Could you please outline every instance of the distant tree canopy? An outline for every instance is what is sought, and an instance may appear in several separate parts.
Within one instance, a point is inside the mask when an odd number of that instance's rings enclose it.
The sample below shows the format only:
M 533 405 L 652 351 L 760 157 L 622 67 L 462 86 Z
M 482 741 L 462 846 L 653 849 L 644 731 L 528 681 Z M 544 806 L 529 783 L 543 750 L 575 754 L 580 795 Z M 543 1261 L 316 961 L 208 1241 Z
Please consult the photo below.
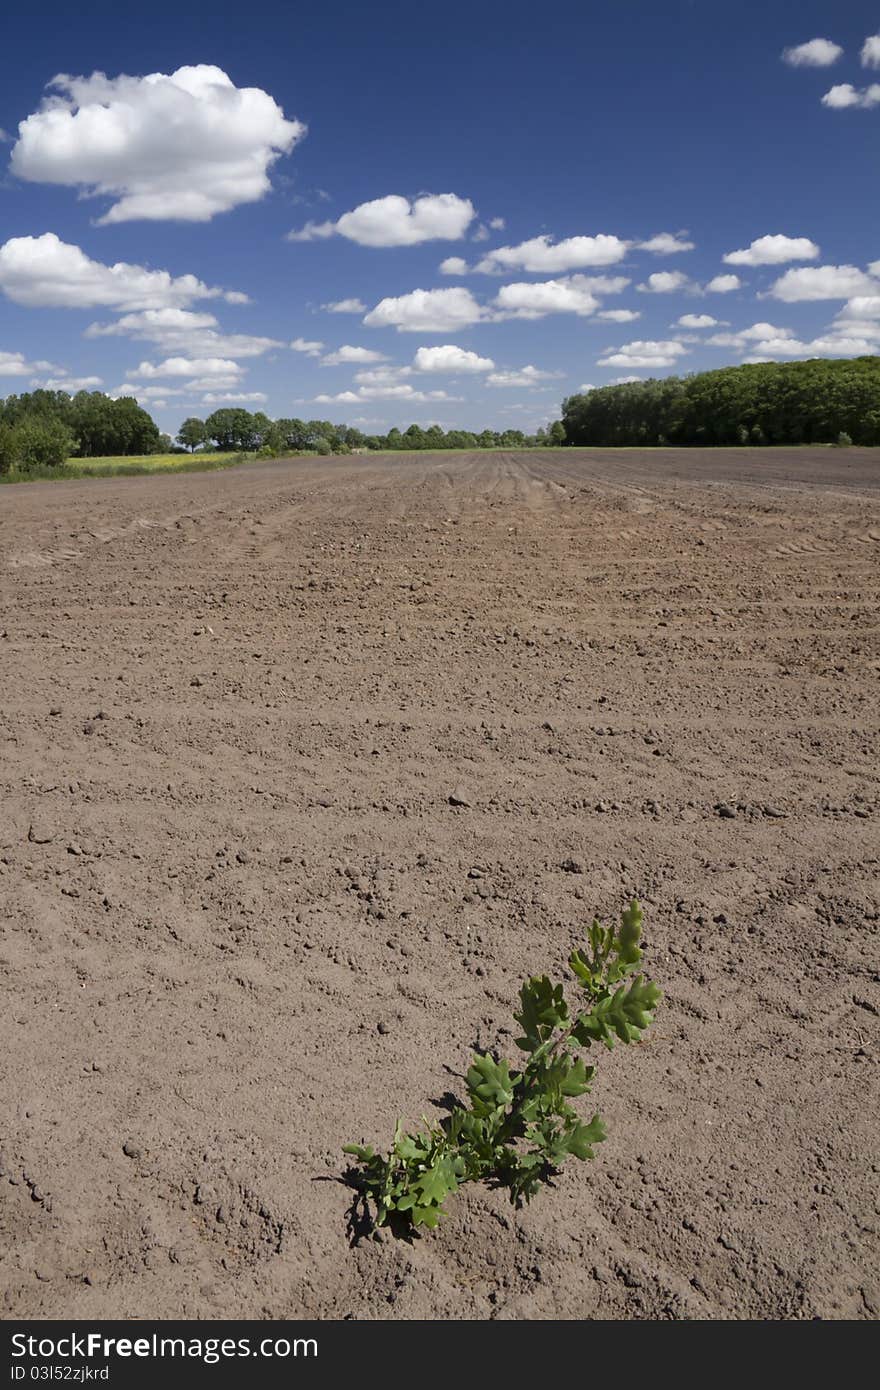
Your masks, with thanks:
M 0 402 L 0 419 L 16 436 L 37 430 L 54 433 L 56 440 L 66 437 L 65 458 L 71 455 L 85 457 L 147 454 L 162 451 L 163 438 L 155 422 L 133 397 L 114 399 L 100 392 L 81 391 L 72 396 L 66 392 L 39 389 L 32 392 L 10 396 Z
M 785 363 L 756 363 L 705 372 L 683 378 L 668 377 L 599 388 L 582 395 L 574 395 L 563 402 L 564 441 L 570 445 L 628 446 L 653 445 L 695 446 L 836 443 L 845 435 L 853 444 L 880 445 L 880 356 L 868 356 L 845 360 L 815 359 Z

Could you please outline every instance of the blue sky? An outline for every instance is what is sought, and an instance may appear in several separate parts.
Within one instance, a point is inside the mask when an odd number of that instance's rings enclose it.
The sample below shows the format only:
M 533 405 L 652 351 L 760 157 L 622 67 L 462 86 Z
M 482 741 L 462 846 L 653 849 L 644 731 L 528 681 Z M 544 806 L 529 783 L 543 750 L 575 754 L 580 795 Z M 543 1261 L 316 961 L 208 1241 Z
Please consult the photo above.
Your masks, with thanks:
M 236 401 L 269 414 L 327 418 L 379 429 L 416 422 L 532 429 L 558 415 L 560 399 L 582 386 L 754 360 L 880 352 L 880 4 L 633 0 L 629 3 L 469 4 L 417 7 L 408 3 L 188 7 L 155 1 L 143 14 L 98 1 L 78 11 L 56 4 L 18 8 L 6 19 L 0 117 L 4 173 L 0 186 L 0 395 L 52 381 L 136 395 L 164 428 Z

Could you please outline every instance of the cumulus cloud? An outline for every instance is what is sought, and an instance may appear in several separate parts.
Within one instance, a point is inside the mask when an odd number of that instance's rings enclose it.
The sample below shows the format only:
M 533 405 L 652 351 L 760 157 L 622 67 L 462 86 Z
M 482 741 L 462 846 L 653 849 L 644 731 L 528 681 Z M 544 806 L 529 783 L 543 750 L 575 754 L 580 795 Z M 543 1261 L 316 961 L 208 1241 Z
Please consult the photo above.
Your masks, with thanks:
M 458 276 L 463 275 L 468 273 L 469 269 L 467 262 L 461 257 L 448 257 L 441 262 L 439 268 L 440 274 Z
M 361 384 L 369 386 L 383 386 L 394 385 L 413 374 L 413 368 L 409 366 L 396 366 L 384 365 L 379 367 L 363 368 L 355 372 L 354 377 L 355 381 Z
M 73 394 L 79 391 L 100 388 L 104 382 L 100 376 L 92 375 L 79 377 L 67 376 L 52 377 L 34 380 L 32 386 L 51 391 L 63 391 Z
M 677 271 L 672 272 L 655 272 L 648 276 L 646 282 L 636 286 L 637 291 L 656 294 L 671 293 L 685 288 L 689 283 L 688 278 L 684 273 Z
M 829 299 L 847 299 L 860 295 L 870 295 L 878 291 L 878 283 L 874 278 L 853 265 L 827 265 L 819 267 L 807 267 L 788 270 L 775 282 L 768 292 L 771 297 L 787 302 L 815 301 Z
M 305 241 L 324 238 L 338 234 L 360 245 L 370 247 L 399 247 L 415 245 L 434 240 L 461 240 L 476 214 L 471 202 L 452 193 L 422 195 L 414 200 L 398 195 L 390 195 L 364 203 L 344 214 L 336 222 L 310 223 L 300 230 L 288 233 L 288 240 Z
M 334 351 L 324 356 L 321 365 L 326 366 L 334 366 L 348 364 L 362 364 L 379 362 L 385 360 L 385 355 L 380 352 L 363 347 L 346 344 Z
M 749 327 L 731 332 L 715 334 L 705 340 L 708 345 L 729 348 L 744 348 L 760 341 L 788 339 L 794 337 L 791 330 L 764 322 L 758 322 Z
M 329 238 L 336 234 L 336 225 L 331 219 L 323 222 L 308 221 L 302 228 L 289 231 L 286 235 L 286 240 L 293 242 L 307 242 Z
M 58 372 L 63 370 L 46 361 L 29 362 L 21 352 L 0 351 L 0 376 L 27 376 L 37 372 Z
M 225 296 L 223 290 L 209 287 L 192 274 L 175 277 L 165 270 L 149 270 L 139 265 L 120 262 L 110 265 L 91 259 L 77 246 L 63 242 L 54 232 L 9 239 L 0 248 L 0 288 L 14 302 L 30 307 L 56 307 L 79 308 L 104 307 L 126 310 L 183 306 L 195 300 Z
M 827 38 L 816 38 L 796 46 L 784 48 L 782 55 L 783 61 L 792 66 L 821 68 L 830 66 L 840 58 L 844 51 L 842 47 Z
M 319 356 L 324 346 L 323 342 L 315 340 L 307 340 L 300 337 L 291 341 L 289 345 L 292 350 L 313 357 Z
M 802 359 L 806 358 L 836 356 L 846 357 L 875 354 L 880 336 L 880 331 L 876 335 L 868 331 L 858 335 L 832 332 L 807 341 L 801 341 L 791 337 L 761 340 L 754 345 L 754 357 L 748 357 L 745 361 L 762 360 L 783 357 Z
M 475 267 L 477 272 L 493 274 L 514 270 L 534 272 L 563 272 L 584 267 L 612 265 L 623 259 L 627 251 L 628 243 L 613 235 L 577 236 L 556 242 L 546 233 L 523 242 L 518 245 L 494 248 Z
M 870 295 L 859 295 L 849 299 L 838 315 L 838 321 L 851 320 L 858 321 L 880 319 L 880 285 L 877 286 L 877 293 Z M 880 263 L 876 263 L 878 268 L 876 273 L 880 272 Z
M 608 350 L 605 356 L 598 359 L 598 365 L 626 368 L 660 368 L 674 365 L 679 357 L 686 354 L 688 350 L 682 343 L 676 340 L 657 341 L 653 340 L 637 340 L 618 348 Z
M 228 403 L 250 404 L 265 403 L 268 399 L 266 394 L 262 392 L 245 392 L 227 391 L 225 392 L 207 392 L 202 399 L 202 404 L 209 405 L 220 405 Z
M 248 357 L 259 356 L 272 349 L 284 346 L 279 340 L 261 336 L 221 332 L 214 314 L 175 308 L 166 308 L 130 313 L 111 323 L 92 323 L 86 330 L 85 337 L 125 336 L 154 343 L 171 355 Z
M 321 306 L 325 311 L 333 313 L 345 313 L 360 314 L 366 312 L 366 305 L 358 298 L 349 298 L 326 303 Z
M 718 326 L 719 321 L 710 315 L 706 314 L 684 314 L 677 321 L 677 325 L 689 329 L 700 329 Z
M 880 33 L 866 37 L 860 53 L 860 58 L 863 67 L 876 69 L 880 69 Z
M 643 242 L 635 243 L 635 248 L 657 254 L 673 254 L 685 252 L 695 249 L 695 243 L 687 240 L 685 233 L 660 233 Z
M 598 312 L 596 316 L 598 320 L 621 323 L 631 322 L 637 320 L 641 317 L 641 312 L 628 309 L 611 309 Z
M 880 105 L 880 84 L 874 83 L 863 89 L 857 89 L 850 83 L 834 85 L 822 98 L 822 104 L 832 109 L 844 109 L 853 107 L 867 109 Z
M 575 275 L 541 282 L 516 282 L 503 286 L 499 291 L 494 301 L 499 317 L 535 319 L 554 313 L 572 313 L 584 317 L 593 314 L 599 306 L 598 294 L 619 292 L 630 283 L 625 277 L 592 277 Z
M 490 371 L 496 366 L 491 358 L 481 357 L 476 353 L 451 344 L 432 347 L 420 347 L 416 352 L 413 364 L 415 370 L 425 373 L 472 374 Z
M 541 370 L 530 364 L 522 368 L 491 373 L 487 378 L 487 384 L 494 387 L 532 387 L 543 381 L 555 378 L 563 374 Z
M 505 219 L 501 216 L 490 219 L 488 225 L 491 230 L 504 230 L 506 225 Z
M 417 289 L 401 296 L 384 298 L 365 316 L 363 323 L 373 327 L 395 327 L 399 331 L 418 332 L 453 331 L 477 323 L 483 316 L 483 310 L 469 290 L 461 287 L 431 290 Z
M 144 386 L 138 383 L 126 382 L 107 393 L 111 398 L 116 399 L 123 397 L 134 397 L 143 404 L 163 405 L 167 398 L 190 394 L 188 387 L 170 387 L 166 384 L 158 386 Z
M 11 161 L 12 171 L 24 180 L 79 188 L 87 194 L 117 199 L 98 222 L 105 225 L 133 220 L 175 220 L 204 222 L 239 205 L 261 200 L 270 189 L 269 167 L 304 136 L 306 127 L 298 121 L 286 119 L 280 106 L 260 88 L 237 88 L 225 72 L 211 64 L 182 67 L 171 74 L 109 78 L 97 71 L 90 77 L 56 76 L 40 109 L 21 122 Z
M 725 254 L 722 259 L 725 263 L 733 265 L 758 266 L 783 264 L 790 261 L 813 260 L 819 256 L 819 247 L 807 237 L 790 237 L 780 234 L 762 236 L 752 241 L 748 248 L 738 250 Z
M 735 291 L 742 287 L 742 282 L 738 276 L 734 274 L 721 274 L 716 276 L 708 282 L 705 288 L 707 292 L 722 293 L 727 293 Z
M 458 399 L 441 390 L 426 392 L 416 389 L 408 384 L 389 384 L 387 385 L 360 385 L 356 391 L 349 390 L 333 395 L 322 394 L 314 398 L 317 403 L 330 404 L 342 403 L 351 404 L 373 400 L 399 400 L 414 403 L 437 401 L 451 402 Z
M 200 358 L 170 357 L 156 364 L 145 361 L 127 374 L 136 378 L 150 379 L 160 377 L 191 377 L 210 378 L 214 377 L 233 378 L 240 376 L 243 370 L 238 363 L 230 359 L 216 358 Z

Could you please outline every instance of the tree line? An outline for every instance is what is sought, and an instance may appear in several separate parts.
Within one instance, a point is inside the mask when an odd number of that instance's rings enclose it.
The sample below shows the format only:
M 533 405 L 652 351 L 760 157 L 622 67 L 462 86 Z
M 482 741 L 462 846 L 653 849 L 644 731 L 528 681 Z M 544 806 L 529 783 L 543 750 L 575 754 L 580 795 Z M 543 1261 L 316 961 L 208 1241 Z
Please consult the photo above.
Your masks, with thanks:
M 32 392 L 9 396 L 0 402 L 0 472 L 60 466 L 70 457 L 130 456 L 161 452 L 171 446 L 170 437 L 162 434 L 150 415 L 131 397 L 114 399 L 98 391 L 81 391 L 72 395 L 66 392 L 39 389 Z
M 562 406 L 565 443 L 576 446 L 658 446 L 792 445 L 818 443 L 880 444 L 880 356 L 868 356 L 843 360 L 814 359 L 784 363 L 753 363 L 680 377 L 655 378 L 600 388 L 569 397 Z
M 205 418 L 190 417 L 184 421 L 177 436 L 178 443 L 190 451 L 207 448 L 222 450 L 256 451 L 267 456 L 295 452 L 344 453 L 353 449 L 390 450 L 509 448 L 561 445 L 564 441 L 563 426 L 557 421 L 531 435 L 515 429 L 503 431 L 485 430 L 477 433 L 459 429 L 444 430 L 437 424 L 424 428 L 414 423 L 403 431 L 395 427 L 386 434 L 367 434 L 354 427 L 321 420 L 306 421 L 296 418 L 280 418 L 274 421 L 261 412 L 252 413 L 242 408 L 222 408 Z

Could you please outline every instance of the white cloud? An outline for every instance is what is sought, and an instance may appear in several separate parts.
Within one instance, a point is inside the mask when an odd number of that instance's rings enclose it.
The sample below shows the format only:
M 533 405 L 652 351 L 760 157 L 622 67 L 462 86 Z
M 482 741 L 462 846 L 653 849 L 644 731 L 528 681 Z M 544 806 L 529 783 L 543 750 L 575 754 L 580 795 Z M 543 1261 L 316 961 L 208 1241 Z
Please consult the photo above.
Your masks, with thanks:
M 0 248 L 0 288 L 14 302 L 30 307 L 55 307 L 78 308 L 103 307 L 127 310 L 181 306 L 199 299 L 221 297 L 225 292 L 208 286 L 191 274 L 175 277 L 165 270 L 150 270 L 138 265 L 121 262 L 109 265 L 91 259 L 77 246 L 63 242 L 54 232 L 9 239 Z
M 166 353 L 206 357 L 227 356 L 239 358 L 259 356 L 272 349 L 282 347 L 283 343 L 272 338 L 242 334 L 228 334 L 221 332 L 216 318 L 208 313 L 174 308 L 166 308 L 130 313 L 110 324 L 93 323 L 85 331 L 85 337 L 125 336 L 158 344 Z
M 643 378 L 636 375 L 622 375 L 612 379 L 608 384 L 614 386 L 628 384 L 641 381 Z
M 467 274 L 469 270 L 467 262 L 462 257 L 448 257 L 441 262 L 439 268 L 440 274 L 459 276 Z
M 336 222 L 310 223 L 299 231 L 288 233 L 288 240 L 304 241 L 338 234 L 362 246 L 375 247 L 398 247 L 415 245 L 434 240 L 461 240 L 476 215 L 471 202 L 452 193 L 422 195 L 413 201 L 399 195 L 391 195 L 364 203 L 344 214 Z
M 771 297 L 787 302 L 815 301 L 829 299 L 847 299 L 859 295 L 870 295 L 879 289 L 877 281 L 856 267 L 848 265 L 838 266 L 826 265 L 819 267 L 807 267 L 787 270 L 773 285 L 768 292 Z
M 625 323 L 637 320 L 641 317 L 641 312 L 628 309 L 611 309 L 601 311 L 596 315 L 597 319 L 610 322 Z
M 420 347 L 415 354 L 413 365 L 417 371 L 425 373 L 436 372 L 454 374 L 466 373 L 470 374 L 491 371 L 495 364 L 491 358 L 481 357 L 476 353 L 451 344 L 432 347 Z
M 578 394 L 587 394 L 597 388 L 593 383 L 584 383 L 577 388 Z
M 860 53 L 860 58 L 863 67 L 876 69 L 880 68 L 880 33 L 866 37 Z
M 783 264 L 790 261 L 813 260 L 819 256 L 819 247 L 806 237 L 793 238 L 780 234 L 762 236 L 752 241 L 748 248 L 738 250 L 725 254 L 722 259 L 725 263 L 733 265 L 758 266 Z
M 860 108 L 867 109 L 880 105 L 880 84 L 874 83 L 863 89 L 856 89 L 851 83 L 834 85 L 822 98 L 822 104 L 832 109 Z
M 414 370 L 408 366 L 403 367 L 385 365 L 380 367 L 366 368 L 356 371 L 354 375 L 355 381 L 366 386 L 386 386 L 399 384 L 404 378 L 412 376 Z
M 616 349 L 609 349 L 604 357 L 598 358 L 598 365 L 626 368 L 659 368 L 674 365 L 677 358 L 687 353 L 687 348 L 677 340 L 656 341 L 652 340 L 637 340 Z
M 169 357 L 163 361 L 155 364 L 146 361 L 141 363 L 127 374 L 133 377 L 147 379 L 181 376 L 210 378 L 212 377 L 237 378 L 243 370 L 238 363 L 230 359 L 216 358 L 201 358 Z
M 89 390 L 101 387 L 104 379 L 97 375 L 76 377 L 65 376 L 34 380 L 32 386 L 47 390 L 63 391 L 73 394 L 81 390 Z
M 802 44 L 784 49 L 782 55 L 783 60 L 791 66 L 801 66 L 821 68 L 830 66 L 840 58 L 844 51 L 842 47 L 827 38 L 816 38 Z
M 701 329 L 718 326 L 719 321 L 710 315 L 706 314 L 684 314 L 677 321 L 677 325 L 689 329 Z
M 776 340 L 794 338 L 791 330 L 764 322 L 758 322 L 747 328 L 726 333 L 715 334 L 709 337 L 705 341 L 708 345 L 729 348 L 744 348 L 758 341 Z
M 176 396 L 189 395 L 189 387 L 171 387 L 165 384 L 158 386 L 146 386 L 130 382 L 125 383 L 106 393 L 115 399 L 127 396 L 134 396 L 139 402 L 158 404 L 167 398 Z
M 364 364 L 385 361 L 385 355 L 380 352 L 359 346 L 346 345 L 322 357 L 322 366 L 334 366 L 346 364 Z
M 324 346 L 323 342 L 315 340 L 311 341 L 300 337 L 291 341 L 289 345 L 292 350 L 313 357 L 319 356 Z
M 685 288 L 688 284 L 688 278 L 684 273 L 677 271 L 671 272 L 666 271 L 649 274 L 646 282 L 636 286 L 637 291 L 656 294 L 671 293 Z
M 287 118 L 274 100 L 259 88 L 236 88 L 225 72 L 211 65 L 178 68 L 174 73 L 110 79 L 98 71 L 90 77 L 56 76 L 40 109 L 21 123 L 11 162 L 12 173 L 31 182 L 59 184 L 118 199 L 99 221 L 104 224 L 138 220 L 176 220 L 204 222 L 241 204 L 259 201 L 271 189 L 267 169 L 303 137 L 306 126 Z
M 293 242 L 309 242 L 315 240 L 331 238 L 336 232 L 336 224 L 332 221 L 319 222 L 309 221 L 300 229 L 292 230 L 286 234 L 286 240 Z
M 414 388 L 408 384 L 391 384 L 375 386 L 362 385 L 355 391 L 348 390 L 334 395 L 321 394 L 315 397 L 315 402 L 324 404 L 339 403 L 350 404 L 373 400 L 399 400 L 416 403 L 422 402 L 441 401 L 451 402 L 458 399 L 441 390 L 426 392 Z
M 345 313 L 360 314 L 366 312 L 366 305 L 358 298 L 349 298 L 338 301 L 325 303 L 321 306 L 325 311 L 333 313 Z
M 761 358 L 787 357 L 801 359 L 814 357 L 835 356 L 847 357 L 874 354 L 877 349 L 877 340 L 869 334 L 859 336 L 830 333 L 806 342 L 791 338 L 781 338 L 761 340 L 755 344 L 754 353 Z
M 460 287 L 432 290 L 417 289 L 405 295 L 382 299 L 362 320 L 366 325 L 376 327 L 396 327 L 398 331 L 431 332 L 454 331 L 478 322 L 483 316 L 483 311 L 468 289 Z
M 0 376 L 27 376 L 42 371 L 55 373 L 63 370 L 46 361 L 28 362 L 22 353 L 18 352 L 0 351 Z
M 540 370 L 530 364 L 520 369 L 496 372 L 487 376 L 487 384 L 496 387 L 528 387 L 535 386 L 540 382 L 560 376 L 562 374 Z
M 590 277 L 577 275 L 559 279 L 540 282 L 516 282 L 501 287 L 494 301 L 501 317 L 536 319 L 552 313 L 573 313 L 582 317 L 591 315 L 600 305 L 596 297 L 597 287 L 595 281 Z M 621 277 L 621 287 L 630 282 Z
M 265 403 L 268 399 L 266 394 L 262 392 L 241 392 L 230 391 L 226 392 L 207 392 L 202 399 L 202 404 L 209 405 L 221 405 L 227 403 Z
M 721 274 L 716 276 L 708 282 L 705 288 L 707 292 L 724 293 L 728 293 L 742 288 L 742 282 L 738 276 L 734 274 Z
M 492 230 L 500 231 L 505 229 L 506 223 L 504 218 L 499 216 L 500 217 L 495 217 L 489 220 L 488 226 Z
M 634 244 L 637 249 L 646 251 L 656 254 L 673 254 L 685 252 L 695 249 L 695 243 L 687 240 L 685 234 L 660 233 L 645 241 Z
M 611 265 L 623 259 L 629 244 L 613 235 L 577 236 L 555 243 L 550 235 L 544 234 L 523 242 L 516 246 L 499 247 L 488 253 L 475 267 L 478 272 L 494 274 L 512 270 L 522 270 L 532 272 L 563 272 L 583 267 Z
M 877 286 L 877 293 L 870 295 L 859 295 L 849 299 L 838 315 L 838 321 L 856 321 L 880 319 L 880 286 Z M 880 263 L 877 270 L 880 271 Z

